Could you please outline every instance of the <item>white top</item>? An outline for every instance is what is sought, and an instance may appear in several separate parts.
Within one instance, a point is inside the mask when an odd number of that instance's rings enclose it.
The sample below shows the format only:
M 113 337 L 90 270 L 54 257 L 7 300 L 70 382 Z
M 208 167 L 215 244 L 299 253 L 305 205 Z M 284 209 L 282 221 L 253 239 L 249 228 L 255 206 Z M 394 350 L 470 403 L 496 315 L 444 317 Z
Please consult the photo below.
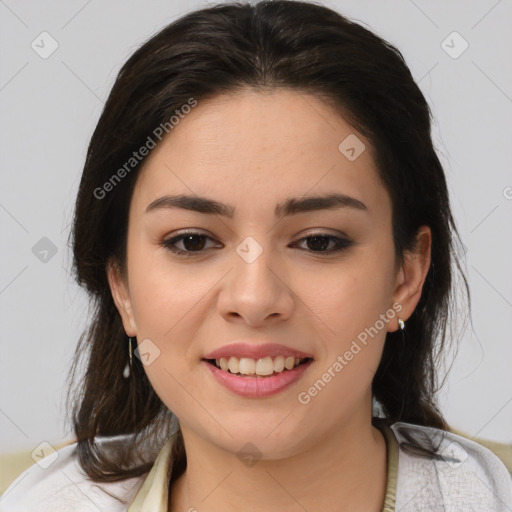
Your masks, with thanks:
M 488 449 L 464 437 L 437 429 L 399 422 L 385 429 L 388 452 L 388 484 L 383 512 L 395 511 L 406 512 L 512 512 L 512 477 L 501 460 Z M 74 444 L 64 447 L 25 471 L 13 482 L 0 499 L 0 512 L 67 512 L 71 511 L 118 512 L 167 512 L 169 467 L 172 444 L 176 436 L 172 436 L 162 447 L 150 472 L 142 476 L 114 483 L 99 483 L 88 480 L 78 464 Z M 122 436 L 114 438 L 102 438 L 101 443 L 118 442 Z M 421 449 L 431 449 L 436 453 L 433 457 Z

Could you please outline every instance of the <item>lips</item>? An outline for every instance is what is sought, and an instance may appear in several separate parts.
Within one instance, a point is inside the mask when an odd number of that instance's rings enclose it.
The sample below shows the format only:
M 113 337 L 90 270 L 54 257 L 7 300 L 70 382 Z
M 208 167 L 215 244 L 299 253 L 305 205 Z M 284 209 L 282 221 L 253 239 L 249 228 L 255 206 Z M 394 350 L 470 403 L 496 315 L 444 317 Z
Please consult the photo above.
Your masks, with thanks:
M 202 361 L 213 377 L 224 387 L 237 394 L 249 398 L 263 398 L 279 393 L 298 380 L 314 361 L 311 354 L 280 344 L 260 342 L 240 342 L 228 344 L 205 355 Z
M 226 345 L 205 355 L 202 359 L 209 360 L 214 360 L 222 358 L 228 359 L 231 357 L 256 359 L 254 360 L 262 359 L 267 357 L 274 358 L 278 356 L 282 356 L 286 359 L 288 357 L 303 359 L 313 359 L 313 355 L 280 344 L 270 343 L 263 343 L 253 344 L 239 342 Z
M 229 391 L 245 398 L 266 398 L 278 394 L 294 384 L 299 380 L 313 363 L 313 359 L 309 359 L 290 370 L 285 370 L 279 373 L 274 372 L 273 374 L 266 376 L 233 374 L 228 371 L 224 371 L 208 361 L 203 361 L 204 368 L 210 373 L 216 381 Z

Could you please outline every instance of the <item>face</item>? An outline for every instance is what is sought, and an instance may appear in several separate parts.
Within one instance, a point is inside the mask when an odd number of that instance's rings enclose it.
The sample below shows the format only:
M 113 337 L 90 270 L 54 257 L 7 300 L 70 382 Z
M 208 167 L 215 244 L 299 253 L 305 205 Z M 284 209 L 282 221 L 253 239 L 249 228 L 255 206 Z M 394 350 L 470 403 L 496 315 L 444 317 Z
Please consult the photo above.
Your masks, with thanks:
M 109 270 L 110 285 L 128 335 L 136 336 L 149 380 L 160 398 L 179 418 L 182 430 L 234 453 L 249 440 L 268 458 L 284 457 L 319 442 L 343 427 L 354 426 L 371 418 L 371 382 L 380 360 L 386 333 L 397 329 L 398 316 L 406 319 L 414 307 L 427 263 L 408 273 L 397 263 L 392 234 L 392 208 L 389 196 L 379 179 L 369 141 L 316 97 L 283 90 L 265 94 L 249 90 L 200 102 L 149 155 L 134 189 L 129 216 L 125 278 Z M 175 196 L 189 196 L 193 199 L 176 204 Z M 216 203 L 199 202 L 198 196 Z M 417 276 L 417 284 L 406 281 Z

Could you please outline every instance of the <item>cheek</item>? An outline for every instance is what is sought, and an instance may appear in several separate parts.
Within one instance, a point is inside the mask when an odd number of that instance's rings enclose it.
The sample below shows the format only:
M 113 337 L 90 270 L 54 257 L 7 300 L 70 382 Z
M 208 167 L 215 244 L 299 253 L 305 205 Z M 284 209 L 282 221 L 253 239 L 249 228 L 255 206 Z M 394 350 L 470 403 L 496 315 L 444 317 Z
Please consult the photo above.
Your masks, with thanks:
M 192 368 L 198 357 L 191 342 L 194 338 L 204 313 L 201 300 L 208 291 L 208 281 L 199 277 L 188 276 L 176 266 L 172 266 L 164 256 L 154 257 L 159 251 L 153 250 L 132 251 L 129 269 L 130 289 L 134 319 L 137 327 L 137 336 L 139 344 L 145 340 L 151 340 L 150 346 L 158 356 L 151 364 L 145 366 L 145 370 L 157 393 L 163 398 L 159 390 L 172 390 L 176 384 L 170 375 L 184 375 Z
M 172 338 L 172 333 L 177 330 L 182 329 L 182 321 L 189 322 L 195 315 L 194 305 L 208 292 L 208 279 L 203 279 L 200 273 L 194 272 L 193 266 L 172 264 L 163 249 L 154 247 L 145 241 L 132 249 L 129 262 L 129 276 L 134 318 L 141 336 L 150 337 L 160 340 Z
M 321 342 L 325 350 L 321 363 L 305 389 L 304 401 L 310 400 L 313 407 L 324 407 L 331 403 L 344 403 L 338 414 L 344 414 L 357 408 L 370 388 L 373 377 L 380 362 L 386 335 L 388 322 L 394 318 L 395 312 L 391 307 L 390 299 L 392 295 L 394 278 L 394 254 L 390 245 L 389 250 L 361 251 L 361 257 L 353 259 L 333 270 L 317 273 L 315 292 L 310 298 L 317 324 L 316 332 L 320 332 Z M 307 288 L 307 282 L 302 285 Z
M 316 370 L 304 384 L 298 399 L 307 409 L 310 417 L 323 417 L 327 428 L 333 428 L 357 414 L 368 395 L 374 375 L 380 362 L 386 334 L 386 323 L 380 317 L 388 311 L 387 305 L 389 298 L 387 282 L 382 276 L 360 271 L 356 273 L 341 273 L 328 281 L 328 294 L 317 294 L 315 299 L 317 318 L 317 333 L 321 331 L 321 342 L 324 348 L 324 352 Z M 327 416 L 325 410 L 331 410 Z
M 301 286 L 308 298 L 307 303 L 324 326 L 322 330 L 328 337 L 337 340 L 336 348 L 340 348 L 367 328 L 373 326 L 376 322 L 391 306 L 390 299 L 392 295 L 394 278 L 392 258 L 385 254 L 377 255 L 370 254 L 355 258 L 345 265 L 340 265 L 335 268 L 325 269 L 315 273 L 313 282 L 304 280 Z M 383 328 L 379 321 L 378 327 Z
M 188 277 L 173 270 L 171 266 L 154 263 L 137 266 L 134 259 L 133 271 L 130 276 L 134 317 L 136 322 L 138 343 L 146 343 L 150 351 L 158 355 L 152 359 L 150 364 L 145 364 L 144 369 L 153 388 L 166 406 L 179 416 L 192 414 L 190 397 L 184 390 L 184 386 L 188 388 L 192 373 L 197 365 L 197 347 L 193 343 L 205 314 L 201 302 L 208 290 L 208 282 L 204 279 Z M 138 350 L 143 353 L 141 345 Z
M 200 331 L 204 325 L 212 306 L 210 294 L 226 270 L 222 268 L 216 269 L 198 264 L 181 264 L 171 261 L 170 257 L 159 249 L 141 243 L 131 251 L 129 262 L 129 277 L 133 311 L 139 343 L 149 338 L 159 356 L 149 365 L 145 366 L 145 370 L 155 390 L 166 404 L 170 406 L 166 397 L 178 398 L 185 395 L 179 384 L 186 382 L 197 369 L 197 363 L 201 356 L 202 345 L 194 342 L 202 338 Z

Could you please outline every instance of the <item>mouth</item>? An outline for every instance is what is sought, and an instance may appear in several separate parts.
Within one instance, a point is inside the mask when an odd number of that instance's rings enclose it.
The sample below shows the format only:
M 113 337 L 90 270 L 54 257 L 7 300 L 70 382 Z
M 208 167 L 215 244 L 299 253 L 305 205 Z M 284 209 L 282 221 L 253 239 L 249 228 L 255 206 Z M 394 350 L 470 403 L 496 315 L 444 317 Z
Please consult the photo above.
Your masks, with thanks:
M 241 377 L 252 378 L 267 378 L 292 371 L 299 367 L 312 362 L 313 358 L 309 357 L 303 358 L 279 355 L 275 357 L 268 356 L 256 359 L 245 357 L 239 358 L 234 356 L 215 359 L 202 359 L 206 362 L 215 367 L 223 372 Z

